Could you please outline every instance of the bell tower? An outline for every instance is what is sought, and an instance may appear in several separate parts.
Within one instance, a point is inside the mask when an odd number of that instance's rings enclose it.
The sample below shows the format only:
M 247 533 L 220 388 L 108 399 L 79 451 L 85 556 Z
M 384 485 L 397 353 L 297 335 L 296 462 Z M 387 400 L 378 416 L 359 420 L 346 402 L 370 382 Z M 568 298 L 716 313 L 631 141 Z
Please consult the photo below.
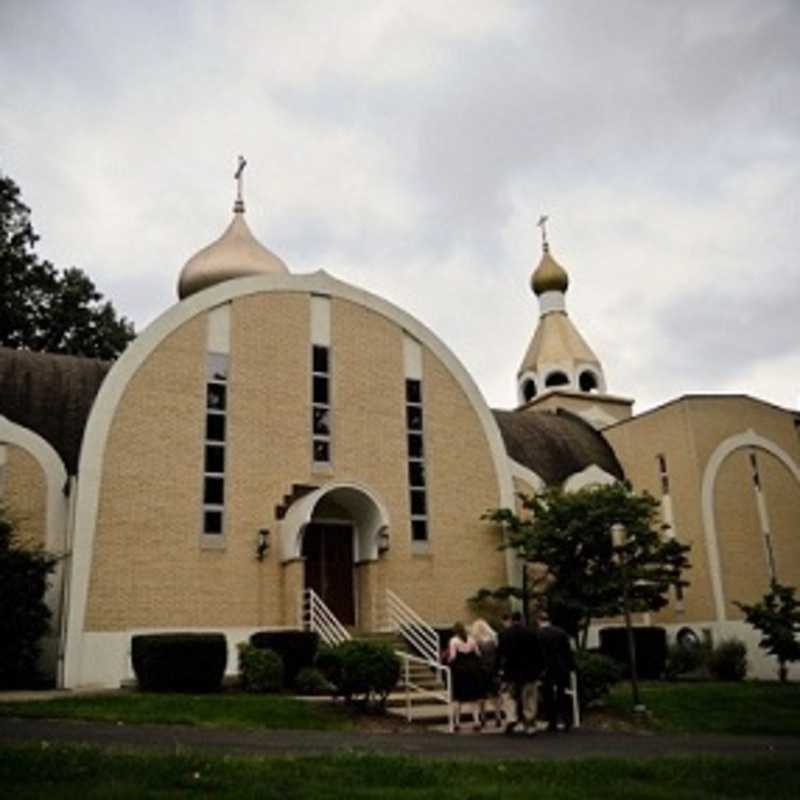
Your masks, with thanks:
M 630 416 L 633 401 L 625 398 L 612 397 L 607 394 L 606 381 L 602 364 L 568 316 L 566 309 L 566 295 L 569 285 L 569 275 L 551 254 L 546 229 L 547 216 L 542 216 L 538 224 L 542 231 L 542 256 L 531 278 L 531 287 L 539 302 L 539 319 L 533 336 L 517 373 L 517 397 L 520 406 L 539 410 L 564 408 L 581 416 L 598 429 Z

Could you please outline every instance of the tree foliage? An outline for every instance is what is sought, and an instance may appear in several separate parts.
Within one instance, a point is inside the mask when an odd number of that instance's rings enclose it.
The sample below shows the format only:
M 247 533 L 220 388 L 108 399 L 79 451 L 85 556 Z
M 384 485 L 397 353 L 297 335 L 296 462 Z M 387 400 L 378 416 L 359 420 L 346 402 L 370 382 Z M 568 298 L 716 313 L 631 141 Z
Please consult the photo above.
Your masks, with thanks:
M 734 602 L 744 612 L 746 621 L 761 633 L 760 646 L 777 659 L 779 666 L 778 672 L 781 682 L 786 682 L 788 675 L 787 663 L 800 660 L 800 601 L 795 596 L 796 588 L 782 585 L 773 581 L 770 589 L 758 603 L 751 605 Z
M 55 565 L 55 559 L 40 549 L 27 547 L 21 542 L 14 525 L 0 507 L 0 643 L 0 688 L 15 688 L 35 685 L 38 680 L 37 664 L 40 653 L 40 640 L 47 631 L 51 614 L 44 601 L 47 580 Z
M 616 484 L 611 486 L 593 487 L 570 493 L 553 487 L 533 497 L 520 496 L 525 512 L 522 516 L 507 508 L 488 512 L 485 518 L 503 525 L 506 532 L 506 547 L 512 547 L 526 564 L 540 564 L 546 568 L 546 577 L 533 587 L 554 620 L 584 644 L 591 620 L 598 618 L 617 616 L 622 613 L 622 573 L 620 558 L 624 560 L 629 588 L 630 610 L 638 612 L 655 611 L 667 605 L 669 587 L 688 585 L 682 574 L 689 566 L 687 554 L 689 547 L 663 535 L 658 519 L 658 502 L 648 494 L 637 495 L 627 486 Z M 627 531 L 627 543 L 617 554 L 613 549 L 610 531 L 614 524 L 622 524 Z M 495 590 L 484 590 L 477 596 L 523 596 L 519 587 L 502 587 Z
M 19 189 L 11 178 L 0 174 L 0 346 L 107 359 L 116 358 L 134 336 L 133 325 L 123 317 L 119 317 L 111 303 L 106 301 L 90 279 L 82 270 L 72 267 L 59 272 L 49 261 L 39 259 L 34 249 L 39 237 L 35 234 L 30 218 L 30 209 L 22 202 Z

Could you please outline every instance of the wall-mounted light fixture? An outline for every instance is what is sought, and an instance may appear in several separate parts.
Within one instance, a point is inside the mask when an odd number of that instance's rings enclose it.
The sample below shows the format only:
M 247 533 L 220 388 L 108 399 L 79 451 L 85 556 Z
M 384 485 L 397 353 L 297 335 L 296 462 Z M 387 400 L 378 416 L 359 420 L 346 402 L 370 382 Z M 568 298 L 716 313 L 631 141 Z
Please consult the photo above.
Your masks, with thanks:
M 269 548 L 269 537 L 270 533 L 269 529 L 263 528 L 258 530 L 258 542 L 256 550 L 256 556 L 259 561 L 263 561 Z
M 388 527 L 382 527 L 377 534 L 377 547 L 379 554 L 388 551 L 390 547 L 390 537 Z

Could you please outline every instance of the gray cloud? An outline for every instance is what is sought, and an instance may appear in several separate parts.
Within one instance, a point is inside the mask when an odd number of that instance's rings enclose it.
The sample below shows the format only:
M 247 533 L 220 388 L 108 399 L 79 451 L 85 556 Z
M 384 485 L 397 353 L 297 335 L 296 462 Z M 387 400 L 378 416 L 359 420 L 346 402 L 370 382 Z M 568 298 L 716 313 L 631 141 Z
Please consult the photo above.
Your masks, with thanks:
M 494 405 L 511 405 L 515 370 L 534 328 L 537 310 L 526 281 L 538 257 L 536 216 L 549 210 L 554 248 L 572 276 L 569 312 L 604 361 L 612 391 L 638 396 L 645 406 L 687 389 L 715 390 L 756 380 L 779 403 L 795 402 L 797 385 L 776 367 L 799 353 L 790 333 L 795 222 L 800 211 L 800 106 L 800 7 L 794 2 L 555 3 L 338 2 L 323 14 L 316 3 L 7 3 L 0 4 L 0 167 L 21 183 L 48 258 L 84 267 L 122 311 L 145 323 L 174 301 L 174 280 L 187 257 L 221 233 L 230 210 L 232 161 L 239 151 L 248 153 L 248 219 L 256 234 L 300 272 L 324 266 L 339 277 L 365 285 L 422 318 L 463 359 Z M 753 330 L 734 347 L 719 329 Z M 670 383 L 656 365 L 669 358 Z M 765 275 L 783 291 L 766 291 Z

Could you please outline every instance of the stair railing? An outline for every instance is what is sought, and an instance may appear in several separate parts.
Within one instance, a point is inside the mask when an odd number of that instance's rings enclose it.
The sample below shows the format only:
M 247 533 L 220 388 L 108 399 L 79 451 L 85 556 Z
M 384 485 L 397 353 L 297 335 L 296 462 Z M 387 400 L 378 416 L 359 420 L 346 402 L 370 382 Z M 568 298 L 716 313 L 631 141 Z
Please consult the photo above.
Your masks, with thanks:
M 400 636 L 423 658 L 436 664 L 440 663 L 439 637 L 435 630 L 418 614 L 412 609 L 393 592 L 387 588 L 386 593 L 386 606 L 390 628 L 397 631 Z
M 450 667 L 441 663 L 438 634 L 426 621 L 392 591 L 386 589 L 386 609 L 390 628 L 396 631 L 418 655 L 398 650 L 396 654 L 401 660 L 405 702 L 406 720 L 411 723 L 413 716 L 412 696 L 446 704 L 448 711 L 448 729 L 452 733 L 454 729 L 452 694 L 452 673 Z M 441 685 L 442 689 L 433 689 L 418 682 L 412 670 L 414 665 L 429 677 L 432 673 Z
M 324 643 L 331 646 L 335 646 L 352 638 L 347 630 L 315 591 L 307 587 L 302 594 L 300 626 L 305 630 L 316 632 Z

